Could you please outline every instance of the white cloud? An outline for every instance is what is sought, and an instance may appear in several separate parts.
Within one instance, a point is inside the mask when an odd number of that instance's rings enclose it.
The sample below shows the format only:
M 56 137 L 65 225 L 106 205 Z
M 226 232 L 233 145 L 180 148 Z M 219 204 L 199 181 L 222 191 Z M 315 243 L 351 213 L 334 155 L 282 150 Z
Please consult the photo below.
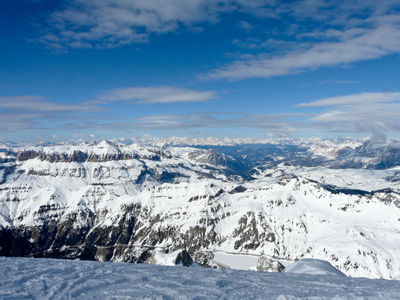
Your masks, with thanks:
M 347 95 L 327 98 L 321 99 L 315 101 L 297 104 L 298 107 L 309 107 L 330 106 L 356 105 L 361 105 L 374 103 L 389 102 L 400 100 L 400 92 L 375 93 L 369 92 L 371 93 L 364 93 Z
M 96 97 L 95 103 L 104 103 L 114 101 L 124 101 L 131 100 L 141 104 L 160 103 L 187 102 L 202 102 L 217 98 L 215 91 L 200 91 L 167 86 L 156 86 L 154 87 L 128 87 L 111 90 L 103 94 Z
M 360 132 L 367 133 L 371 133 L 375 139 L 381 139 L 390 132 L 400 132 L 400 92 L 393 92 L 389 93 L 364 93 L 341 96 L 321 99 L 306 103 L 301 103 L 296 106 L 301 107 L 311 107 L 314 109 L 319 106 L 321 109 L 328 108 L 330 110 L 315 113 L 307 125 L 312 127 L 316 130 L 333 132 L 337 134 L 341 132 L 356 133 Z
M 400 23 L 399 2 L 394 0 L 373 1 L 369 0 L 342 1 L 314 0 L 300 0 L 286 4 L 281 2 L 273 9 L 281 20 L 279 29 L 272 27 L 264 38 L 258 36 L 255 40 L 251 37 L 246 41 L 234 40 L 235 44 L 252 49 L 266 49 L 256 54 L 242 54 L 241 58 L 200 76 L 201 78 L 239 80 L 249 78 L 266 78 L 310 71 L 323 67 L 341 66 L 357 62 L 379 58 L 387 55 L 400 53 Z M 296 21 L 290 22 L 285 27 L 285 21 Z
M 153 129 L 164 129 L 166 130 L 188 128 L 236 128 L 240 127 L 245 128 L 257 128 L 266 131 L 278 133 L 281 135 L 287 135 L 296 131 L 290 120 L 292 118 L 303 117 L 306 115 L 302 113 L 282 114 L 233 114 L 228 117 L 223 113 L 196 113 L 198 114 L 182 115 L 154 115 L 141 118 L 135 121 L 131 126 L 136 128 Z
M 265 6 L 266 1 L 251 0 L 245 1 L 239 0 L 124 0 L 72 0 L 65 9 L 55 12 L 49 21 L 48 32 L 41 37 L 41 41 L 52 47 L 74 48 L 101 47 L 114 47 L 125 44 L 147 42 L 150 34 L 159 34 L 174 31 L 183 26 L 190 26 L 202 22 L 216 22 L 220 13 L 240 9 L 245 9 L 252 11 L 259 7 Z
M 246 21 L 239 21 L 238 26 L 242 29 L 246 30 L 247 31 L 251 31 L 249 30 L 253 29 L 253 25 L 250 23 Z
M 357 80 L 324 80 L 319 83 L 324 84 L 336 84 L 340 85 L 351 84 L 356 84 L 361 82 Z
M 298 112 L 275 114 L 262 113 L 256 114 L 213 112 L 182 114 L 151 115 L 138 117 L 134 119 L 122 119 L 117 116 L 102 112 L 106 105 L 114 101 L 127 101 L 147 103 L 167 103 L 179 101 L 205 101 L 215 96 L 213 92 L 202 92 L 165 86 L 163 87 L 135 87 L 112 90 L 98 97 L 96 101 L 71 104 L 65 104 L 48 101 L 38 96 L 0 97 L 0 127 L 3 132 L 15 132 L 32 129 L 52 130 L 57 129 L 70 129 L 74 132 L 84 130 L 92 130 L 96 132 L 147 132 L 163 130 L 176 133 L 190 129 L 224 128 L 235 130 L 235 128 L 248 128 L 252 132 L 256 130 L 280 136 L 285 136 L 297 133 L 302 134 L 306 133 L 321 135 L 325 132 L 337 134 L 371 133 L 376 139 L 380 139 L 390 132 L 400 133 L 400 92 L 389 92 L 385 93 L 371 92 L 325 98 L 309 102 L 300 103 L 295 107 L 313 110 L 309 113 Z
M 215 79 L 227 79 L 236 80 L 257 77 L 262 77 L 266 78 L 276 76 L 294 74 L 319 68 L 353 63 L 365 60 L 375 59 L 387 55 L 396 53 L 400 53 L 400 21 L 393 24 L 388 24 L 380 25 L 374 28 L 364 28 L 350 29 L 336 32 L 336 41 L 330 41 L 316 42 L 306 49 L 290 51 L 283 56 L 267 54 L 261 54 L 244 59 L 237 60 L 221 68 L 216 69 L 205 75 L 206 78 Z M 300 43 L 299 48 L 304 48 Z
M 0 97 L 0 129 L 6 132 L 16 132 L 21 130 L 38 129 L 53 129 L 59 127 L 79 129 L 100 128 L 103 123 L 105 127 L 111 122 L 116 122 L 117 117 L 103 114 L 107 109 L 106 105 L 112 102 L 123 101 L 129 101 L 142 104 L 159 103 L 188 102 L 202 102 L 217 98 L 215 91 L 200 91 L 167 86 L 157 86 L 155 87 L 128 87 L 111 90 L 98 96 L 92 101 L 68 104 L 49 101 L 42 97 L 29 95 L 10 97 Z M 160 119 L 157 126 L 154 122 L 149 122 L 148 125 L 158 127 L 174 126 L 173 121 Z
M 87 103 L 69 104 L 58 103 L 45 100 L 42 96 L 29 96 L 0 97 L 0 127 L 3 131 L 10 132 L 15 132 L 20 130 L 37 128 L 43 121 L 48 120 L 71 119 L 78 118 L 79 114 L 95 113 L 104 109 L 100 107 Z
M 84 112 L 92 112 L 97 111 L 101 108 L 93 106 L 87 103 L 71 104 L 66 104 L 51 102 L 44 99 L 43 97 L 39 96 L 25 95 L 27 96 L 0 97 L 0 108 L 17 111 L 44 112 L 65 112 L 65 113 L 77 111 Z
M 227 129 L 247 128 L 256 135 L 259 132 L 267 133 L 276 136 L 287 136 L 297 131 L 289 119 L 303 116 L 306 114 L 246 114 L 238 113 L 232 114 L 220 113 L 216 113 L 171 114 L 162 115 L 158 114 L 145 116 L 133 119 L 117 120 L 112 120 L 109 122 L 97 121 L 78 122 L 71 124 L 70 128 L 74 130 L 77 129 L 89 129 L 101 132 L 133 132 L 142 134 L 147 133 L 164 131 L 167 132 L 179 133 L 186 132 L 193 129 L 213 129 L 218 131 L 220 128 Z

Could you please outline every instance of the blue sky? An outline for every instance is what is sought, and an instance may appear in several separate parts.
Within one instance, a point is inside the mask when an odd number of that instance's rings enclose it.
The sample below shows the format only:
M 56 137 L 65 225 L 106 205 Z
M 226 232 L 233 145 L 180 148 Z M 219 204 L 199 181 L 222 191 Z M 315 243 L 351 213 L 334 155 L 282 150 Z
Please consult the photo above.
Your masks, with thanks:
M 83 138 L 91 136 L 110 138 L 150 135 L 154 136 L 225 137 L 307 137 L 372 136 L 377 139 L 400 136 L 400 2 L 392 0 L 374 1 L 367 0 L 351 1 L 306 0 L 298 1 L 248 0 L 84 0 L 57 1 L 53 0 L 3 0 L 0 5 L 0 139 L 14 141 Z

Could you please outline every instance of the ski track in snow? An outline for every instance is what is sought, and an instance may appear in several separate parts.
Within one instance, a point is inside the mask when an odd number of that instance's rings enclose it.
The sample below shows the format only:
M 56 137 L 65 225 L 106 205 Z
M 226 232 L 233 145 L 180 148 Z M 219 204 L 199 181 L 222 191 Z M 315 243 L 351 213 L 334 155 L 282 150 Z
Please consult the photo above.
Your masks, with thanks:
M 281 273 L 269 273 L 233 270 L 215 270 L 198 267 L 175 267 L 87 261 L 23 258 L 12 258 L 0 257 L 0 299 L 157 299 L 268 299 L 285 300 L 308 299 L 358 299 L 400 299 L 400 281 L 379 279 L 351 278 L 333 275 L 316 275 Z

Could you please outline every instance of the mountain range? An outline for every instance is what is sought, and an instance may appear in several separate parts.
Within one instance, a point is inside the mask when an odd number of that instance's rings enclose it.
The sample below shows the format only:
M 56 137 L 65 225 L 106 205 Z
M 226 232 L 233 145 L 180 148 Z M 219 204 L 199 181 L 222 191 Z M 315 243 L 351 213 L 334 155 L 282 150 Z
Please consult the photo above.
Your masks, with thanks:
M 400 277 L 400 143 L 397 139 L 378 144 L 368 140 L 333 140 L 312 139 L 308 140 L 288 140 L 241 143 L 232 142 L 211 144 L 147 140 L 72 142 L 31 145 L 0 144 L 0 256 L 25 256 L 159 264 L 199 264 L 205 267 L 247 269 L 263 271 L 281 271 L 292 262 L 305 257 L 326 260 L 348 276 L 393 279 Z

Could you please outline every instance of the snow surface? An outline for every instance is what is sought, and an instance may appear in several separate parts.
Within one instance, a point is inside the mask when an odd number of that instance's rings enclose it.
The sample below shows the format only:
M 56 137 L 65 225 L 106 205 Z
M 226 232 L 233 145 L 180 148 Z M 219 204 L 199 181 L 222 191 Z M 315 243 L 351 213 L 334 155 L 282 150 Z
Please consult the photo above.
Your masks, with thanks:
M 182 251 L 178 250 L 170 253 L 164 253 L 161 251 L 156 251 L 156 253 L 153 258 L 153 263 L 158 265 L 169 266 L 175 266 L 175 261 L 179 252 L 181 252 Z
M 289 273 L 302 274 L 321 275 L 347 276 L 334 267 L 328 262 L 323 260 L 304 258 L 295 263 L 294 263 L 286 268 L 284 272 Z
M 333 299 L 337 300 L 344 299 L 399 299 L 400 291 L 400 282 L 379 279 L 351 278 L 333 275 L 318 275 L 283 273 L 271 273 L 229 270 L 216 270 L 197 267 L 172 267 L 118 263 L 25 258 L 10 258 L 0 257 L 0 299 L 157 299 L 263 299 L 290 300 L 305 299 L 314 300 Z
M 258 260 L 258 256 L 254 255 L 233 254 L 220 251 L 215 251 L 214 254 L 213 262 L 220 266 L 233 269 L 242 270 L 255 270 L 257 266 Z

